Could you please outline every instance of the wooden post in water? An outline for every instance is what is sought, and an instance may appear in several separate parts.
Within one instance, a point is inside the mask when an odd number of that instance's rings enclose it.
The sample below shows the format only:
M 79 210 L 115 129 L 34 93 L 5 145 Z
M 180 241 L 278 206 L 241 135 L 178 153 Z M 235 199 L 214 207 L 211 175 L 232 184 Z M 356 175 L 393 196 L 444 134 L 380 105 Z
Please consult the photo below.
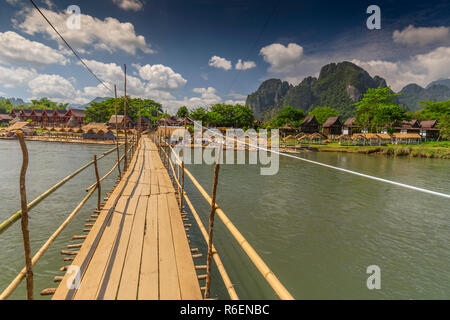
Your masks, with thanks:
M 118 117 L 117 110 L 117 89 L 116 85 L 114 85 L 115 97 L 115 108 L 116 126 L 116 138 L 117 156 L 119 176 L 119 180 L 121 177 L 120 158 L 120 154 L 118 136 L 119 136 L 118 131 L 118 122 L 117 115 Z
M 124 166 L 124 170 L 126 170 L 128 165 L 128 154 L 127 156 L 128 150 L 128 137 L 127 133 L 128 129 L 127 116 L 127 85 L 126 68 L 126 64 L 124 64 L 124 118 L 125 138 L 125 151 Z
M 101 187 L 99 174 L 98 170 L 97 157 L 98 156 L 94 155 L 94 161 L 95 173 L 97 181 L 98 197 L 97 210 L 100 210 L 101 200 Z
M 26 193 L 26 173 L 28 166 L 29 160 L 28 151 L 23 136 L 23 132 L 19 131 L 17 134 L 22 152 L 23 160 L 20 175 L 20 187 L 21 205 L 22 213 L 21 224 L 23 237 L 25 257 L 26 268 L 27 290 L 27 300 L 33 300 L 33 279 L 32 262 L 30 242 L 28 223 L 28 209 Z
M 208 244 L 207 267 L 206 287 L 205 289 L 204 298 L 206 299 L 210 297 L 211 273 L 211 267 L 213 251 L 212 252 L 213 244 L 213 237 L 214 221 L 216 209 L 216 195 L 218 180 L 218 176 L 220 167 L 220 163 L 221 153 L 223 146 L 219 145 L 217 152 L 217 158 L 216 163 L 214 169 L 214 173 L 212 193 L 211 209 L 209 219 L 209 231 Z

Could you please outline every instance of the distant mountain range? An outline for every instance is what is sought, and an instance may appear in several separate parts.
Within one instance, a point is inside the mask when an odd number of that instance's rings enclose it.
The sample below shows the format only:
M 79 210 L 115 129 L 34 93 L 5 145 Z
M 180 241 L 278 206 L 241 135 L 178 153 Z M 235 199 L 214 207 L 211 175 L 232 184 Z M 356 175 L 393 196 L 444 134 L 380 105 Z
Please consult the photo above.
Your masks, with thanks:
M 318 106 L 335 108 L 343 117 L 352 116 L 355 108 L 354 103 L 360 100 L 368 88 L 387 87 L 386 80 L 378 76 L 372 77 L 362 68 L 350 62 L 345 62 L 326 64 L 321 70 L 318 78 L 308 77 L 296 86 L 291 85 L 278 79 L 270 79 L 263 82 L 256 92 L 249 95 L 246 102 L 254 111 L 256 118 L 265 120 L 270 118 L 281 108 L 288 105 L 308 112 Z M 433 100 L 437 101 L 450 100 L 450 79 L 431 82 L 427 88 L 423 88 L 415 84 L 408 85 L 399 92 L 398 102 L 413 111 L 418 110 L 420 100 Z

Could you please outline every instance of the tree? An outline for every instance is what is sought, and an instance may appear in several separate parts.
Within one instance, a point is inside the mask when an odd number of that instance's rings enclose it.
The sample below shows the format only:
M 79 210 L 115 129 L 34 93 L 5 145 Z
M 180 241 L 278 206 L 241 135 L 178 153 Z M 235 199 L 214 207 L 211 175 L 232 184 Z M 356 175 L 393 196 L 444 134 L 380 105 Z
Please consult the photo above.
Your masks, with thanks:
M 187 107 L 185 106 L 183 106 L 179 108 L 177 112 L 177 117 L 179 117 L 184 118 L 189 116 L 189 111 Z
M 421 120 L 437 120 L 437 126 L 440 131 L 440 137 L 443 139 L 450 139 L 450 100 L 438 102 L 434 101 L 422 101 L 420 102 L 422 109 L 415 113 L 416 117 Z
M 272 128 L 273 127 L 280 127 L 286 125 L 288 122 L 295 126 L 300 126 L 301 122 L 304 118 L 305 117 L 304 113 L 302 109 L 297 109 L 291 106 L 287 106 L 280 110 L 280 111 L 269 123 L 268 125 Z
M 395 97 L 399 94 L 395 94 L 389 87 L 384 88 L 380 87 L 376 88 L 369 88 L 360 101 L 356 103 L 356 117 L 357 123 L 368 129 L 376 129 L 381 126 L 389 126 L 394 122 L 405 119 L 406 115 L 406 110 L 395 103 Z
M 204 107 L 200 107 L 196 109 L 192 111 L 191 110 L 190 117 L 193 119 L 199 121 L 205 122 L 207 118 L 208 113 L 207 109 L 203 108 Z
M 420 120 L 439 120 L 443 116 L 450 113 L 450 100 L 444 101 L 439 102 L 433 101 L 420 101 L 421 109 L 414 114 L 414 118 L 415 117 Z
M 321 124 L 325 123 L 326 120 L 330 117 L 332 117 L 339 116 L 338 112 L 332 108 L 328 107 L 316 107 L 310 112 L 309 113 L 310 116 L 315 116 L 318 122 Z
M 59 103 L 52 101 L 45 97 L 40 99 L 41 100 L 35 99 L 31 100 L 31 103 L 29 107 L 31 109 L 35 109 L 39 110 L 46 109 L 59 109 L 63 110 L 66 109 L 69 104 L 67 103 Z
M 153 122 L 157 120 L 162 113 L 162 108 L 161 104 L 149 99 L 132 98 L 128 97 L 127 111 L 127 115 L 134 121 L 138 120 L 139 110 L 141 111 L 140 115 L 146 117 Z M 115 98 L 110 98 L 100 102 L 93 102 L 85 111 L 87 122 L 107 122 L 115 112 Z M 124 101 L 123 97 L 117 99 L 117 112 L 120 116 L 124 114 Z
M 447 113 L 439 118 L 437 126 L 439 129 L 440 137 L 443 139 L 450 140 L 450 114 Z

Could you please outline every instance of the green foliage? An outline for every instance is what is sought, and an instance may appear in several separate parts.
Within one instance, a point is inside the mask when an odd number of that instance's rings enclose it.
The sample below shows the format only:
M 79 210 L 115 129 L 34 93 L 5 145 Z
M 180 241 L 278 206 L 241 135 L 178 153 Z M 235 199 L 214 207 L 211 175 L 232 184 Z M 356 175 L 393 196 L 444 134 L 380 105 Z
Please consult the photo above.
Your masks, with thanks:
M 402 120 L 406 118 L 406 110 L 402 106 L 395 104 L 396 94 L 388 87 L 385 88 L 379 87 L 377 88 L 369 88 L 361 100 L 356 104 L 356 116 L 357 122 L 364 127 L 371 129 L 375 129 L 384 126 L 389 126 L 394 122 Z
M 437 126 L 440 130 L 440 134 L 441 138 L 446 140 L 450 140 L 450 114 L 448 113 L 439 118 L 439 120 Z
M 69 103 L 57 103 L 52 101 L 47 98 L 42 98 L 39 100 L 35 99 L 31 100 L 31 105 L 27 108 L 32 109 L 40 110 L 47 109 L 59 109 L 63 110 L 67 108 L 68 104 Z
M 435 101 L 420 101 L 421 109 L 413 115 L 418 119 L 421 120 L 439 120 L 443 116 L 450 114 L 450 100 L 448 101 L 437 102 Z
M 190 117 L 195 120 L 202 121 L 204 125 L 223 127 L 246 128 L 253 126 L 254 117 L 253 114 L 253 110 L 247 106 L 239 105 L 216 104 L 212 106 L 209 110 L 205 108 L 200 107 L 190 112 Z
M 139 108 L 141 108 L 141 116 L 143 116 L 154 122 L 162 116 L 162 108 L 161 104 L 149 99 L 132 98 L 128 97 L 127 111 L 127 115 L 134 121 L 136 121 L 139 115 Z M 115 98 L 111 98 L 100 102 L 93 102 L 90 107 L 86 108 L 85 113 L 87 122 L 107 122 L 115 112 Z M 124 99 L 122 97 L 117 99 L 117 114 L 122 115 L 124 114 Z
M 200 107 L 196 109 L 192 111 L 191 110 L 190 117 L 193 119 L 199 121 L 205 122 L 207 118 L 208 114 L 208 110 L 202 107 Z
M 268 125 L 272 128 L 280 127 L 286 125 L 288 122 L 294 126 L 298 127 L 301 123 L 305 116 L 303 110 L 301 109 L 297 109 L 291 106 L 287 106 L 283 108 L 282 108 L 278 114 L 270 121 L 269 121 Z
M 421 109 L 413 115 L 420 120 L 437 120 L 438 122 L 437 126 L 440 130 L 440 135 L 442 139 L 450 139 L 450 100 L 448 101 L 443 101 L 439 102 L 433 101 L 420 101 Z
M 185 106 L 183 106 L 179 108 L 177 112 L 177 117 L 179 117 L 184 118 L 189 116 L 189 111 L 187 107 Z
M 319 123 L 322 124 L 330 117 L 332 117 L 339 116 L 338 112 L 332 108 L 328 107 L 315 107 L 310 113 L 309 111 L 309 115 L 314 116 L 315 116 Z

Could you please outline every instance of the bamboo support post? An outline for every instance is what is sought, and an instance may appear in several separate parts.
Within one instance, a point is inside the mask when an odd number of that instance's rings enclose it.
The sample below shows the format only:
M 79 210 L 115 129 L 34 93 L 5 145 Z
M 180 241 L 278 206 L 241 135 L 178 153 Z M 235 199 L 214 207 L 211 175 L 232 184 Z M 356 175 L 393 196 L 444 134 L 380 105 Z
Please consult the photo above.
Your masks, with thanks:
M 86 196 L 71 213 L 67 218 L 60 226 L 50 237 L 46 242 L 32 258 L 32 267 L 41 259 L 44 254 L 59 235 L 72 220 L 81 209 L 88 200 L 94 193 L 95 189 L 92 189 Z M 11 283 L 0 295 L 0 300 L 4 300 L 8 298 L 14 291 L 19 285 L 26 275 L 26 268 L 23 268 L 22 270 Z M 84 239 L 88 236 L 73 236 L 72 239 Z M 72 257 L 64 258 L 64 261 L 71 261 L 75 258 Z
M 21 204 L 22 214 L 21 223 L 23 238 L 25 257 L 26 268 L 27 290 L 27 300 L 33 300 L 33 278 L 32 263 L 30 242 L 28 221 L 29 219 L 28 214 L 28 210 L 26 192 L 26 174 L 28 166 L 29 160 L 28 152 L 27 147 L 24 140 L 23 132 L 19 131 L 17 134 L 22 152 L 23 158 L 21 170 L 20 175 L 20 190 Z
M 221 146 L 219 146 L 217 160 L 214 169 L 214 174 L 212 192 L 212 197 L 210 214 L 209 219 L 209 228 L 208 247 L 207 264 L 207 268 L 206 289 L 204 295 L 205 299 L 210 297 L 211 271 L 211 267 L 213 248 L 212 250 L 213 240 L 214 220 L 215 216 L 216 206 L 216 194 L 218 181 L 218 177 L 220 166 L 220 154 Z
M 294 300 L 292 296 L 258 254 L 234 225 L 224 212 L 216 205 L 216 213 L 247 255 L 275 292 L 282 300 Z M 200 192 L 207 202 L 211 203 L 211 198 L 205 190 L 195 178 L 189 170 L 185 169 L 186 174 L 190 178 L 194 185 Z M 185 193 L 186 201 L 189 205 L 188 198 Z M 192 211 L 191 204 L 190 207 Z
M 118 133 L 118 122 L 117 115 L 118 117 L 117 110 L 117 105 L 118 107 L 117 100 L 117 89 L 116 85 L 114 85 L 115 97 L 115 120 L 116 134 L 116 138 L 117 156 L 117 163 L 119 174 L 119 179 L 121 178 L 122 174 L 121 175 L 120 160 L 120 155 Z M 125 121 L 126 123 L 126 119 L 124 119 Z
M 124 118 L 125 146 L 125 153 L 124 168 L 124 172 L 127 168 L 128 164 L 127 154 L 128 148 L 128 136 L 127 132 L 128 130 L 127 111 L 127 88 L 126 63 L 124 66 Z
M 85 165 L 67 176 L 56 184 L 37 197 L 31 202 L 27 205 L 28 211 L 32 210 L 35 207 L 41 202 L 53 193 L 70 180 L 93 164 L 95 161 L 91 161 Z M 22 210 L 19 210 L 10 217 L 0 224 L 0 235 L 4 232 L 16 222 L 20 219 L 22 214 Z M 105 152 L 102 156 L 101 156 L 96 160 L 100 160 L 117 149 L 115 147 Z
M 94 165 L 96 178 L 97 182 L 96 185 L 98 192 L 98 196 L 97 209 L 100 210 L 101 202 L 101 187 L 99 174 L 98 172 L 97 157 L 98 156 L 94 155 Z

